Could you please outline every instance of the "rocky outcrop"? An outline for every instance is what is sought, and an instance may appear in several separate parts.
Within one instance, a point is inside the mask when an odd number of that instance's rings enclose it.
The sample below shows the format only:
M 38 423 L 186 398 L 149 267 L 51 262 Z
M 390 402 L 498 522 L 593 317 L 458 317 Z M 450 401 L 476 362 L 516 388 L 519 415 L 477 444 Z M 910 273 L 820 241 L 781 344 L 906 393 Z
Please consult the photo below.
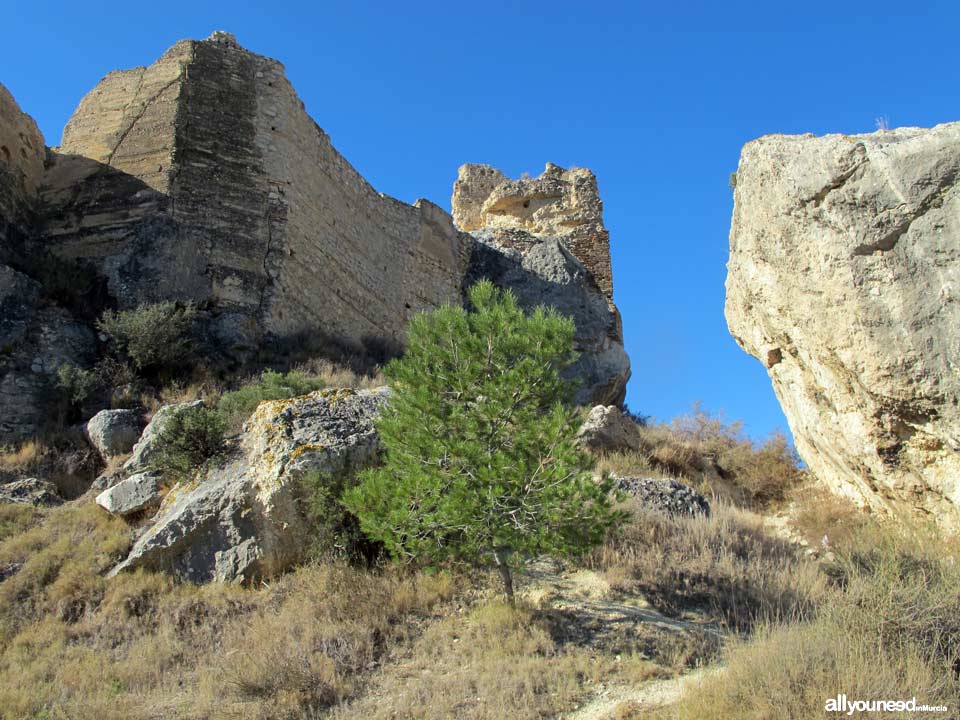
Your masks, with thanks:
M 624 414 L 623 410 L 616 406 L 605 406 L 599 405 L 592 408 L 577 434 L 577 440 L 584 447 L 594 453 L 603 453 L 637 451 L 641 446 L 641 440 L 636 423 Z
M 579 381 L 578 404 L 622 405 L 631 370 L 624 348 L 620 316 L 612 302 L 608 235 L 602 225 L 601 206 L 593 173 L 582 168 L 566 171 L 550 163 L 540 177 L 530 180 L 510 181 L 496 169 L 480 165 L 461 166 L 452 201 L 455 221 L 461 229 L 469 229 L 475 242 L 465 285 L 486 277 L 500 286 L 511 289 L 525 310 L 545 304 L 572 318 L 576 324 L 575 347 L 580 356 L 567 375 Z
M 96 503 L 112 514 L 123 516 L 134 515 L 159 506 L 163 497 L 161 490 L 162 486 L 162 475 L 157 472 L 148 471 L 135 474 L 122 480 L 99 494 L 95 499 Z
M 32 232 L 36 207 L 36 193 L 42 177 L 46 152 L 44 140 L 34 121 L 22 111 L 7 89 L 0 83 L 0 264 L 16 262 L 22 259 L 23 245 Z
M 814 474 L 835 490 L 876 509 L 924 513 L 948 528 L 960 523 L 960 187 L 960 122 L 928 129 L 907 128 L 856 136 L 767 136 L 745 146 L 737 173 L 727 281 L 726 317 L 732 333 L 742 347 L 765 364 L 792 430 L 798 452 Z
M 28 504 L 38 507 L 48 507 L 61 504 L 63 500 L 59 494 L 56 485 L 49 481 L 36 478 L 26 478 L 0 485 L 0 503 Z
M 57 371 L 64 364 L 86 364 L 96 352 L 96 340 L 91 329 L 63 309 L 40 304 L 41 286 L 31 278 L 6 266 L 0 265 L 0 444 L 19 441 L 36 435 L 50 421 L 52 400 L 56 398 Z
M 711 511 L 709 503 L 705 497 L 694 489 L 675 480 L 667 478 L 616 477 L 615 485 L 618 490 L 634 498 L 638 505 L 648 511 L 661 513 L 673 517 L 684 517 L 709 516 Z
M 184 579 L 195 581 L 250 582 L 258 578 L 276 575 L 303 558 L 312 543 L 311 519 L 304 508 L 304 479 L 310 475 L 314 482 L 336 483 L 377 460 L 380 445 L 373 424 L 390 392 L 382 388 L 375 390 L 325 389 L 303 397 L 261 403 L 247 424 L 238 445 L 227 459 L 188 483 L 174 487 L 128 556 L 112 573 L 139 567 L 167 570 Z
M 611 300 L 613 295 L 613 284 L 608 232 L 603 224 L 602 211 L 603 207 L 594 173 L 584 168 L 565 169 L 549 162 L 540 177 L 511 180 L 498 170 L 487 165 L 467 164 L 460 167 L 452 198 L 453 219 L 459 229 L 467 231 L 489 230 L 501 244 L 514 244 L 524 251 L 531 235 L 535 238 L 555 238 L 561 240 L 584 267 L 596 286 Z

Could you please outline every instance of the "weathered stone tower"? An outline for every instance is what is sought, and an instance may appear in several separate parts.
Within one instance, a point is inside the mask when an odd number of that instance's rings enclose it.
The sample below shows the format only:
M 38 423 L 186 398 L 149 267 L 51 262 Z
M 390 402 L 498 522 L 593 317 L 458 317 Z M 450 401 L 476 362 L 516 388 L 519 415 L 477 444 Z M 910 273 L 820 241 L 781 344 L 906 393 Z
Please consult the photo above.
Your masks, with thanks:
M 217 32 L 206 41 L 180 41 L 149 67 L 110 73 L 82 102 L 66 127 L 61 148 L 47 176 L 43 238 L 58 255 L 92 261 L 105 273 L 111 292 L 123 306 L 166 298 L 190 298 L 215 302 L 224 341 L 254 343 L 263 332 L 285 334 L 316 328 L 360 348 L 372 340 L 400 343 L 408 316 L 418 310 L 457 300 L 469 249 L 446 213 L 425 200 L 411 206 L 376 192 L 331 145 L 330 139 L 306 113 L 279 62 L 242 50 L 232 35 Z

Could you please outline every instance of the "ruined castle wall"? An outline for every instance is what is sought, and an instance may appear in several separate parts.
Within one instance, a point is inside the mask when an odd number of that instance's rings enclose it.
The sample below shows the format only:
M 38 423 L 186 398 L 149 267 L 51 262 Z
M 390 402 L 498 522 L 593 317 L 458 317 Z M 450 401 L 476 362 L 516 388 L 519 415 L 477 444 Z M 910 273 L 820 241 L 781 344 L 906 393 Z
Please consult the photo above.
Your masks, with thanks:
M 271 279 L 267 324 L 273 329 L 290 332 L 315 326 L 356 344 L 373 339 L 401 342 L 408 317 L 415 311 L 459 299 L 460 282 L 469 253 L 447 214 L 429 202 L 411 206 L 377 192 L 333 147 L 328 136 L 308 116 L 278 62 L 259 57 L 257 74 L 258 104 L 256 119 L 257 142 L 264 159 L 264 172 L 270 188 L 269 213 L 273 219 L 272 240 L 265 264 Z
M 243 50 L 228 34 L 217 33 L 209 40 L 179 42 L 151 67 L 111 73 L 83 100 L 70 122 L 46 178 L 44 240 L 59 256 L 94 263 L 107 278 L 111 292 L 124 307 L 168 297 L 215 301 L 231 340 L 255 341 L 262 332 L 283 334 L 316 329 L 347 343 L 401 342 L 408 317 L 417 310 L 457 301 L 469 254 L 470 237 L 457 232 L 449 216 L 431 203 L 406 204 L 376 192 L 334 148 L 326 134 L 309 117 L 278 62 Z
M 12 96 L 4 86 L 0 84 L 0 263 L 12 260 L 19 252 L 19 247 L 31 229 L 37 188 L 42 176 L 45 153 L 44 141 L 34 121 L 22 111 Z
M 540 237 L 557 237 L 587 269 L 599 289 L 612 301 L 613 287 L 608 233 L 602 219 L 603 207 L 594 173 L 584 168 L 563 169 L 549 162 L 539 177 L 511 180 L 494 168 L 484 165 L 468 164 L 461 167 L 454 187 L 452 206 L 455 223 L 463 231 L 485 230 L 499 231 L 501 242 L 508 245 L 516 236 L 509 231 L 518 230 Z

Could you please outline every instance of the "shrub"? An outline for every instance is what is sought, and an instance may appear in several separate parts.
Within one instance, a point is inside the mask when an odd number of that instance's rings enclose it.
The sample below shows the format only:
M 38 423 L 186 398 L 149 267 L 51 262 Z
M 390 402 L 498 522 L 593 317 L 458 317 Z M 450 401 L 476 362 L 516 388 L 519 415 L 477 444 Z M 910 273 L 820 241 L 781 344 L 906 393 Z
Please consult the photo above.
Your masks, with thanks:
M 307 394 L 324 387 L 325 383 L 320 379 L 296 370 L 284 373 L 267 370 L 258 379 L 230 392 L 224 393 L 217 404 L 217 409 L 224 419 L 227 428 L 232 431 L 237 431 L 262 401 L 283 399 Z
M 192 303 L 179 303 L 167 301 L 119 312 L 107 311 L 97 323 L 98 328 L 112 337 L 119 351 L 127 355 L 136 367 L 141 370 L 148 369 L 155 370 L 172 368 L 180 364 L 189 356 L 193 342 L 192 334 L 197 314 L 196 306 Z
M 73 406 L 80 406 L 96 391 L 99 385 L 99 379 L 95 371 L 81 368 L 69 363 L 60 366 L 57 371 L 57 385 L 64 393 Z
M 377 559 L 382 553 L 382 548 L 378 543 L 372 542 L 362 532 L 358 519 L 343 506 L 341 499 L 345 486 L 343 477 L 332 478 L 315 470 L 300 480 L 306 502 L 307 513 L 311 519 L 314 532 L 312 555 L 317 559 L 342 559 L 369 563 Z
M 226 423 L 219 413 L 207 408 L 197 408 L 178 412 L 167 419 L 158 435 L 157 441 L 158 447 L 156 467 L 174 478 L 182 478 L 223 452 L 225 444 Z
M 364 533 L 383 544 L 397 560 L 433 563 L 456 561 L 498 568 L 507 598 L 513 599 L 512 569 L 524 558 L 541 552 L 572 556 L 602 541 L 607 529 L 621 517 L 612 509 L 610 477 L 596 483 L 591 475 L 592 459 L 574 443 L 580 416 L 572 404 L 572 387 L 559 376 L 572 360 L 573 322 L 543 307 L 526 316 L 511 293 L 499 293 L 489 281 L 482 281 L 468 291 L 474 312 L 449 306 L 415 316 L 410 325 L 406 355 L 388 365 L 384 373 L 394 381 L 392 400 L 376 424 L 387 456 L 383 467 L 365 471 L 358 486 L 347 491 L 343 502 L 360 520 Z

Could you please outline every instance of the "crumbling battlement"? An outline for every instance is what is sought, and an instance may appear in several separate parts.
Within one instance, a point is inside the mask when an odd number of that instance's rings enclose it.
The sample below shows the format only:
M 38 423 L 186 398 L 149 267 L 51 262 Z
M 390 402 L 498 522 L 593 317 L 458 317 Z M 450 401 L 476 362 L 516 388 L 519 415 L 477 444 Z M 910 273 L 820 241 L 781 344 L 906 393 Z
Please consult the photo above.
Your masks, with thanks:
M 487 165 L 467 164 L 460 167 L 451 202 L 454 220 L 458 228 L 467 231 L 483 229 L 494 231 L 500 244 L 517 246 L 522 252 L 522 235 L 511 234 L 510 230 L 521 230 L 539 237 L 554 237 L 561 240 L 572 253 L 587 269 L 599 289 L 612 301 L 613 287 L 608 232 L 603 223 L 603 206 L 594 174 L 586 168 L 565 169 L 548 162 L 540 177 L 511 180 L 498 170 Z

